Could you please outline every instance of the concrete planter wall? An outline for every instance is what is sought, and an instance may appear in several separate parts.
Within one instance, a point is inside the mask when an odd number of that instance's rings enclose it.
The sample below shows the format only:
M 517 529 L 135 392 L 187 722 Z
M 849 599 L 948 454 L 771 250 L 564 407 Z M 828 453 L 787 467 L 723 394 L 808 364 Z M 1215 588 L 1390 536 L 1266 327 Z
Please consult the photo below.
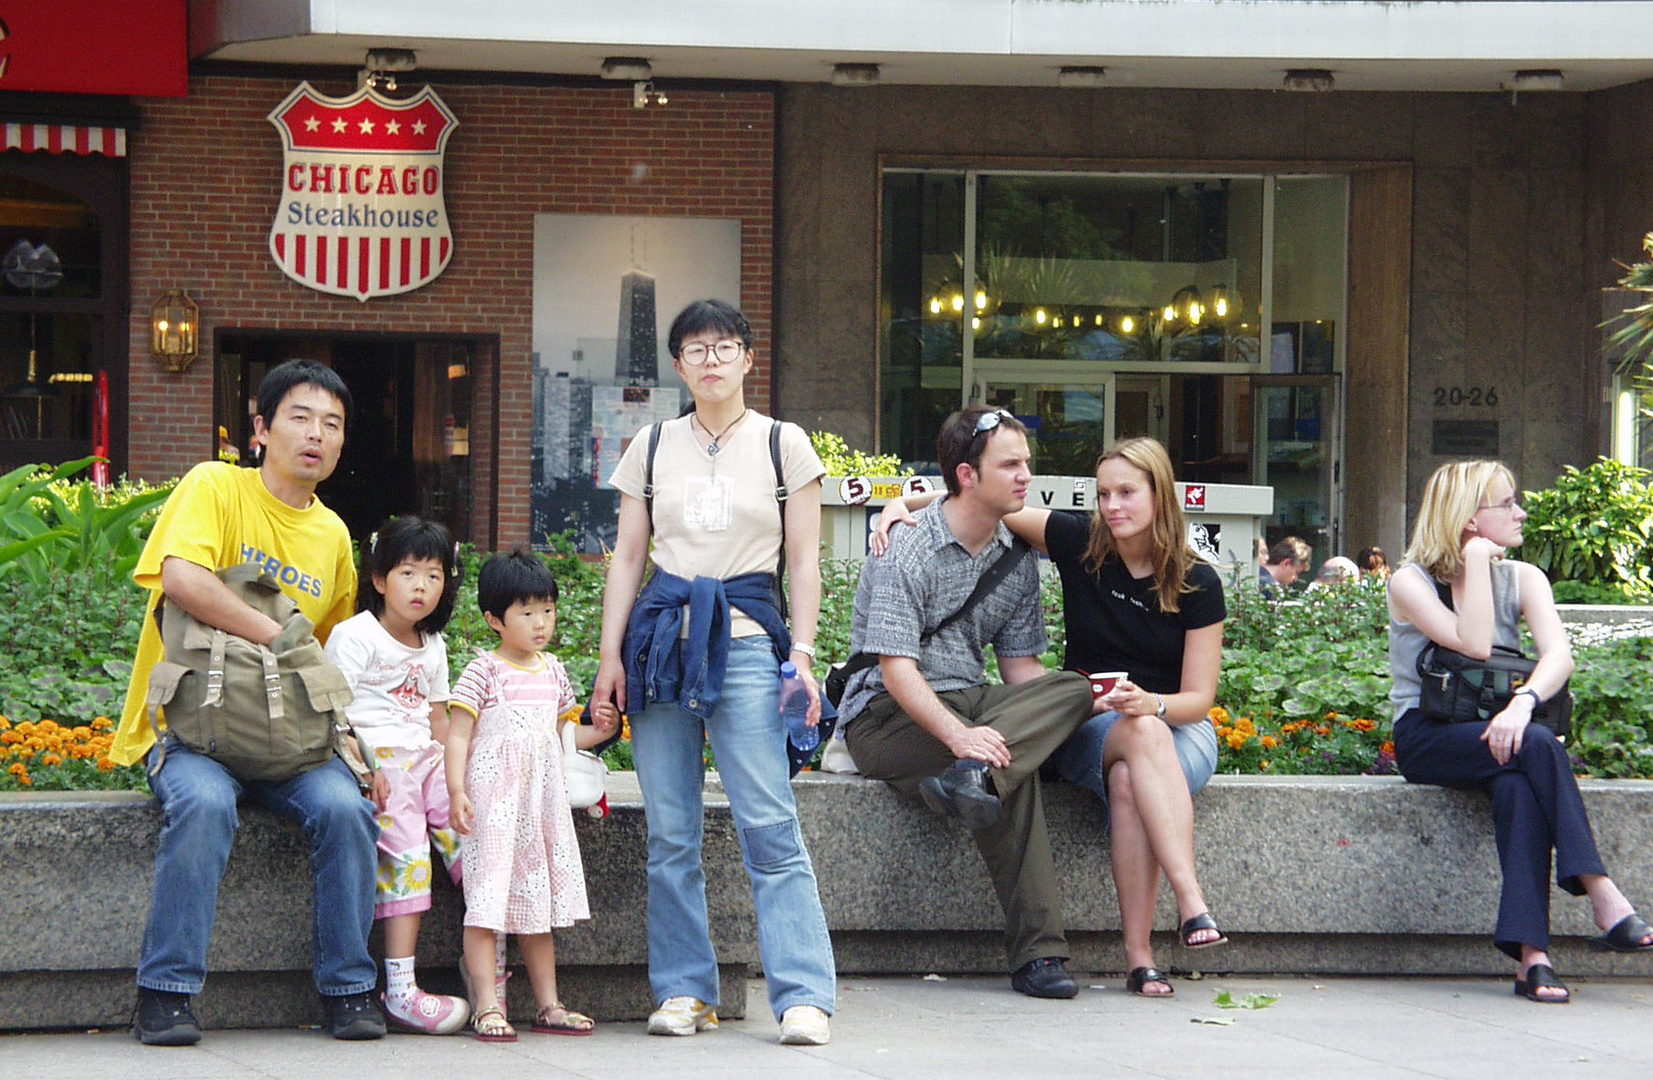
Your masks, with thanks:
M 1218 777 L 1196 803 L 1199 863 L 1208 898 L 1235 943 L 1217 952 L 1186 954 L 1170 942 L 1177 915 L 1164 894 L 1156 925 L 1166 929 L 1160 965 L 1251 972 L 1508 974 L 1510 963 L 1489 944 L 1499 881 L 1485 797 L 1405 784 L 1396 778 Z M 131 794 L 0 795 L 0 903 L 11 931 L 0 938 L 0 1029 L 107 1026 L 126 1023 L 141 929 L 149 901 L 158 813 L 152 800 Z M 806 774 L 795 786 L 842 972 L 998 972 L 1004 970 L 1000 912 L 967 832 L 899 799 L 885 785 L 855 778 Z M 248 808 L 220 900 L 207 989 L 198 1001 L 204 1022 L 220 1026 L 288 1025 L 320 1019 L 310 982 L 310 892 L 305 844 L 295 827 Z M 568 999 L 603 1019 L 637 1018 L 652 1006 L 645 980 L 644 818 L 632 777 L 611 777 L 612 815 L 604 821 L 577 820 L 595 918 L 558 936 L 559 977 Z M 1047 786 L 1046 808 L 1061 870 L 1074 967 L 1082 971 L 1119 971 L 1122 963 L 1102 808 L 1093 797 L 1065 784 Z M 713 783 L 706 819 L 708 889 L 730 1016 L 745 1014 L 744 973 L 757 958 L 750 899 L 730 816 Z M 1582 786 L 1607 866 L 1629 895 L 1653 910 L 1653 781 L 1585 781 Z M 1585 902 L 1555 893 L 1556 964 L 1564 973 L 1653 974 L 1653 959 L 1587 954 L 1581 938 L 1594 932 Z M 421 967 L 430 983 L 455 989 L 461 907 L 455 890 L 443 878 L 421 942 Z M 518 1012 L 527 1007 L 525 977 L 512 982 Z

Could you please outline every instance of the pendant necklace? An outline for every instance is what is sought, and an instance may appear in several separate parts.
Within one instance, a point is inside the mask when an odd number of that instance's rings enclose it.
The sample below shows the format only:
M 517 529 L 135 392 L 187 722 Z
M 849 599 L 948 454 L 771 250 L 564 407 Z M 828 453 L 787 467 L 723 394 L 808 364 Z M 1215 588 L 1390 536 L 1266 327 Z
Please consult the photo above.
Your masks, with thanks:
M 706 452 L 714 461 L 723 448 L 720 444 L 721 440 L 742 420 L 749 410 L 743 407 L 742 412 L 718 434 L 712 435 L 711 431 L 700 419 L 698 412 L 695 413 L 695 420 L 700 426 L 711 438 L 706 448 Z

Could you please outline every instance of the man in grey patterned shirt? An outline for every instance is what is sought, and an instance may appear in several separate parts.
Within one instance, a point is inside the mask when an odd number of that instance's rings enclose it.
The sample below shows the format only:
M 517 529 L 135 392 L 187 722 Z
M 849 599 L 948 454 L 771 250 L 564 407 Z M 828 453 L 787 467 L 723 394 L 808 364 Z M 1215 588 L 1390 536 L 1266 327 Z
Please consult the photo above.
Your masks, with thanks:
M 851 649 L 879 656 L 879 663 L 850 678 L 841 707 L 848 745 L 861 772 L 970 825 L 1005 914 L 1007 945 L 1014 989 L 1031 996 L 1072 998 L 1079 989 L 1065 969 L 1067 953 L 1059 890 L 1042 808 L 1039 767 L 1093 711 L 1089 681 L 1074 672 L 1047 675 L 1038 657 L 1047 645 L 1035 558 L 1020 555 L 1019 564 L 963 618 L 934 630 L 965 603 L 981 577 L 1013 544 L 1002 517 L 1022 508 L 1032 473 L 1025 428 L 1005 411 L 974 406 L 947 418 L 938 439 L 938 454 L 949 494 L 917 514 L 917 527 L 894 534 L 889 551 L 863 567 L 854 607 Z M 985 685 L 984 649 L 992 644 L 1005 685 Z

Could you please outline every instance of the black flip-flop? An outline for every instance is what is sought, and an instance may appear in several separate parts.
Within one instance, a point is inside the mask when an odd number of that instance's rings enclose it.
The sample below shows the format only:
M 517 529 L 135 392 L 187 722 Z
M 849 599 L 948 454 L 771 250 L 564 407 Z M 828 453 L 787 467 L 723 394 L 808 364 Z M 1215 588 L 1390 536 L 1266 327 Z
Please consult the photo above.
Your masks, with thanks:
M 1643 943 L 1649 934 L 1653 934 L 1653 927 L 1633 911 L 1605 933 L 1588 939 L 1587 945 L 1592 951 L 1629 953 L 1653 951 L 1653 944 Z
M 1547 964 L 1534 964 L 1529 967 L 1526 975 L 1515 980 L 1513 986 L 1514 994 L 1542 1004 L 1566 1004 L 1570 1002 L 1570 991 L 1557 976 L 1553 968 Z M 1563 997 L 1541 997 L 1538 992 L 1540 988 L 1558 988 L 1563 991 Z
M 1200 949 L 1213 947 L 1227 943 L 1229 939 L 1224 935 L 1214 917 L 1207 911 L 1188 919 L 1181 924 L 1178 933 L 1181 944 L 1187 949 Z M 1196 942 L 1190 940 L 1192 934 L 1201 930 L 1216 931 L 1218 936 L 1211 940 Z
M 1131 970 L 1127 975 L 1125 985 L 1128 992 L 1134 995 L 1150 998 L 1170 998 L 1174 996 L 1175 989 L 1167 975 L 1155 968 L 1147 966 L 1141 966 Z M 1168 989 L 1163 993 L 1150 993 L 1145 990 L 1145 983 L 1164 983 Z

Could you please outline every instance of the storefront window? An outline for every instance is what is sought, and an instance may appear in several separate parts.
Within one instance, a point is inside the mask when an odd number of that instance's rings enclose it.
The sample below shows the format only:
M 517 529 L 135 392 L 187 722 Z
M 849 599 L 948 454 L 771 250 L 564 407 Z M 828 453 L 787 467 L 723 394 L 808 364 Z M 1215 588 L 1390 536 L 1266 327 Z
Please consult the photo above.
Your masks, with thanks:
M 0 437 L 14 445 L 55 446 L 66 440 L 91 440 L 92 394 L 95 369 L 102 364 L 101 317 L 87 309 L 99 297 L 102 248 L 98 217 L 88 204 L 68 194 L 29 180 L 0 173 Z
M 1086 476 L 1101 449 L 1120 437 L 1143 433 L 1166 443 L 1183 481 L 1282 486 L 1270 532 L 1299 528 L 1316 547 L 1332 547 L 1337 505 L 1338 376 L 1343 362 L 1337 330 L 1345 302 L 1347 180 L 1341 176 L 1227 175 L 1123 175 L 975 170 L 944 172 L 891 169 L 884 176 L 882 259 L 881 449 L 923 469 L 932 465 L 935 432 L 945 415 L 970 401 L 1007 407 L 1029 426 L 1037 473 Z

